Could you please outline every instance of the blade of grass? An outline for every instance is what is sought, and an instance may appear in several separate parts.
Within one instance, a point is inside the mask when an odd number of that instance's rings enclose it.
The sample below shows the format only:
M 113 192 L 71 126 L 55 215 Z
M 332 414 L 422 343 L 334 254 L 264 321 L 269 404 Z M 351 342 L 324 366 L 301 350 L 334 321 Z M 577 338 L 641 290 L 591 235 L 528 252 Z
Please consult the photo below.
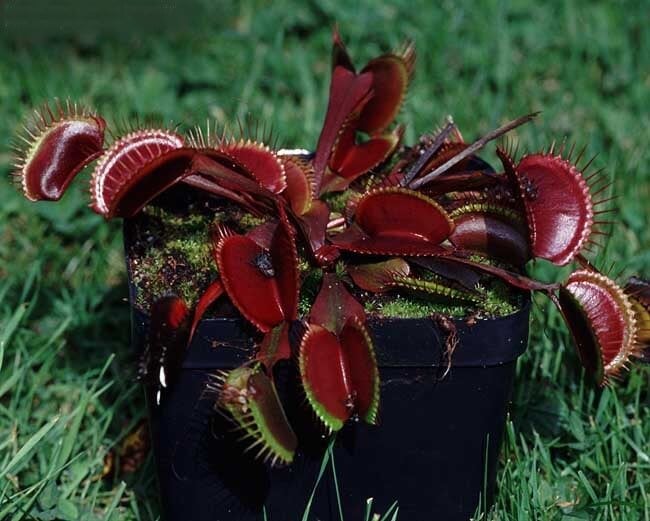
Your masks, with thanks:
M 5 478 L 10 472 L 12 470 L 25 459 L 36 446 L 52 429 L 56 425 L 60 419 L 60 416 L 56 416 L 44 425 L 26 442 L 0 473 L 0 479 Z
M 388 521 L 389 517 L 389 516 L 393 515 L 392 520 L 396 519 L 396 517 L 398 510 L 398 502 L 394 501 L 389 508 L 383 515 L 380 519 L 380 521 Z
M 5 350 L 8 342 L 15 331 L 20 324 L 26 314 L 27 308 L 27 304 L 20 304 L 16 309 L 13 314 L 4 327 L 0 336 L 0 370 L 2 370 Z
M 368 498 L 366 501 L 366 508 L 365 512 L 364 521 L 371 521 L 373 498 Z
M 104 518 L 106 521 L 110 521 L 112 516 L 118 505 L 126 488 L 126 483 L 122 481 L 119 486 L 115 494 L 114 494 L 110 504 L 105 511 Z
M 338 509 L 340 521 L 344 521 L 343 511 L 342 506 L 336 468 L 335 463 L 335 459 L 332 444 L 327 448 L 330 453 L 330 459 L 334 483 Z
M 96 392 L 98 386 L 115 357 L 114 354 L 111 354 L 98 375 L 90 390 L 83 393 L 79 404 L 75 410 L 73 420 L 71 424 L 67 429 L 67 433 L 63 442 L 61 452 L 59 456 L 59 464 L 62 464 L 69 459 L 75 446 L 77 438 L 86 409 L 91 398 L 95 398 L 100 395 L 112 385 L 109 381 L 99 392 Z

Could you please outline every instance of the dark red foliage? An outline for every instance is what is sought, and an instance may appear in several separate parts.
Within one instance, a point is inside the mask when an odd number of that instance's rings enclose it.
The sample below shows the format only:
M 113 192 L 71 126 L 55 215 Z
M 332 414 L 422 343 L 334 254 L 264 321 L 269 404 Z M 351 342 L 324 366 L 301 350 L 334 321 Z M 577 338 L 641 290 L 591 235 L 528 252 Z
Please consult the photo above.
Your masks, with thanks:
M 86 110 L 73 107 L 69 103 L 64 107 L 58 103 L 54 111 L 47 105 L 36 113 L 34 120 L 25 126 L 25 135 L 20 137 L 23 142 L 16 147 L 15 169 L 14 176 L 22 188 L 25 197 L 33 201 L 42 200 L 59 200 L 74 177 L 87 165 L 102 153 L 104 140 L 105 122 L 102 118 L 93 114 Z
M 529 260 L 528 239 L 525 229 L 517 223 L 501 217 L 487 213 L 468 213 L 454 219 L 454 230 L 449 239 L 454 246 L 463 250 L 478 252 L 492 258 L 499 259 L 516 266 L 522 266 Z
M 452 192 L 474 190 L 482 190 L 496 186 L 502 183 L 498 176 L 487 172 L 470 170 L 457 172 L 453 171 L 442 174 L 436 179 L 436 182 L 424 186 L 421 191 L 431 197 L 443 195 Z
M 230 299 L 246 319 L 262 332 L 268 332 L 282 322 L 296 320 L 299 285 L 298 274 L 298 255 L 296 249 L 294 232 L 284 211 L 280 209 L 280 218 L 272 235 L 269 249 L 265 248 L 249 236 L 231 234 L 224 230 L 216 237 L 215 259 L 217 263 L 222 283 Z
M 413 46 L 407 46 L 402 54 L 388 54 L 377 58 L 368 63 L 358 75 L 336 30 L 333 39 L 333 66 L 328 107 L 324 125 L 318 142 L 314 164 L 316 193 L 343 190 L 355 179 L 381 164 L 396 148 L 401 138 L 402 129 L 386 134 L 387 127 L 391 124 L 401 105 L 411 76 L 415 56 Z M 370 138 L 364 142 L 357 142 L 357 132 L 365 132 Z
M 332 155 L 329 165 L 329 173 L 325 176 L 320 192 L 343 191 L 355 180 L 384 162 L 400 143 L 404 129 L 400 126 L 393 132 L 372 137 L 366 141 L 356 144 L 356 130 L 352 120 L 340 133 L 337 141 L 333 148 Z
M 219 149 L 219 151 L 230 157 L 245 168 L 250 174 L 261 186 L 274 193 L 280 193 L 286 189 L 287 185 L 284 164 L 272 150 L 267 146 L 249 140 L 243 141 L 244 140 L 223 145 Z
M 333 429 L 340 428 L 353 412 L 352 389 L 349 379 L 349 371 L 342 347 L 336 335 L 321 326 L 312 324 L 303 337 L 300 350 L 301 366 L 301 374 L 304 384 L 312 392 L 316 412 L 326 425 Z M 317 410 L 318 405 L 322 407 L 322 411 Z
M 168 131 L 154 130 L 140 130 L 132 133 L 118 140 L 99 161 L 93 173 L 91 181 L 92 209 L 107 218 L 118 216 L 129 217 L 138 212 L 146 203 L 190 173 L 188 169 L 193 155 L 191 150 L 184 148 L 184 142 L 181 136 Z
M 218 242 L 215 253 L 215 259 L 217 263 L 221 279 L 228 296 L 244 317 L 262 332 L 267 332 L 280 323 L 285 319 L 274 266 L 269 252 L 248 237 L 240 235 L 225 235 Z
M 223 284 L 218 279 L 210 284 L 206 290 L 201 296 L 194 309 L 188 342 L 189 343 L 193 337 L 199 323 L 207 310 L 224 292 Z
M 353 319 L 347 322 L 339 336 L 340 344 L 346 356 L 349 375 L 350 386 L 353 390 L 354 408 L 354 413 L 369 423 L 376 423 L 379 397 L 379 375 L 373 347 L 369 334 L 361 321 Z
M 361 253 L 368 253 L 384 255 L 437 255 L 444 254 L 444 249 L 439 246 L 453 232 L 453 223 L 443 208 L 433 200 L 417 192 L 401 188 L 381 188 L 367 193 L 358 202 L 354 216 L 354 225 L 342 233 L 331 238 L 332 242 L 341 249 Z
M 287 186 L 285 193 L 285 197 L 296 215 L 304 215 L 311 209 L 314 195 L 313 179 L 314 173 L 313 167 L 303 159 L 290 157 L 284 157 L 282 160 L 285 171 Z
M 400 54 L 389 54 L 373 59 L 362 69 L 361 73 L 372 73 L 372 96 L 360 113 L 357 129 L 373 136 L 383 133 L 393 122 L 399 111 L 407 91 L 413 72 L 415 61 L 415 47 L 409 43 Z
M 367 331 L 361 322 L 352 318 L 343 327 L 338 336 L 318 325 L 310 324 L 300 346 L 300 366 L 301 376 L 308 399 L 316 414 L 330 430 L 338 430 L 352 415 L 357 415 L 369 423 L 375 423 L 377 415 L 379 394 L 379 377 L 372 343 Z
M 281 201 L 280 197 L 262 186 L 245 167 L 233 159 L 216 150 L 198 152 L 194 157 L 190 168 L 192 175 L 186 178 L 185 182 L 217 195 L 228 198 L 254 212 L 273 214 L 277 204 Z
M 333 40 L 333 66 L 328 105 L 324 124 L 318 141 L 314 163 L 316 192 L 320 192 L 321 182 L 331 154 L 342 129 L 352 114 L 359 114 L 363 105 L 368 102 L 371 95 L 372 81 L 372 74 L 368 72 L 357 75 L 337 32 L 335 32 Z
M 319 293 L 310 311 L 309 318 L 310 323 L 319 325 L 335 333 L 339 333 L 349 320 L 365 321 L 365 312 L 362 305 L 351 295 L 344 285 L 334 273 L 325 273 Z
M 272 238 L 270 249 L 270 256 L 273 264 L 278 287 L 279 295 L 285 320 L 295 320 L 297 316 L 297 311 L 299 291 L 299 281 L 298 254 L 295 239 L 295 232 L 283 208 L 279 206 L 279 222 Z
M 273 376 L 272 368 L 278 360 L 289 359 L 291 356 L 291 346 L 289 334 L 291 325 L 289 321 L 285 321 L 276 326 L 270 331 L 265 334 L 263 339 L 260 344 L 256 359 L 265 365 L 269 375 Z
M 581 270 L 572 273 L 560 291 L 559 304 L 574 338 L 581 359 L 585 367 L 599 383 L 606 382 L 608 377 L 618 375 L 637 348 L 637 329 L 631 304 L 624 292 L 613 281 L 598 273 L 588 270 Z
M 327 244 L 326 237 L 326 233 L 330 215 L 330 210 L 327 204 L 319 199 L 312 202 L 309 210 L 303 214 L 296 217 L 297 222 L 309 248 L 309 251 L 318 265 L 323 266 L 329 266 L 337 259 L 339 255 L 338 251 Z
M 594 214 L 592 202 L 588 187 L 580 172 L 569 162 L 561 157 L 548 154 L 535 154 L 523 157 L 515 169 L 519 193 L 525 207 L 529 230 L 531 252 L 534 257 L 546 259 L 558 265 L 564 265 L 573 260 L 583 247 L 591 234 Z

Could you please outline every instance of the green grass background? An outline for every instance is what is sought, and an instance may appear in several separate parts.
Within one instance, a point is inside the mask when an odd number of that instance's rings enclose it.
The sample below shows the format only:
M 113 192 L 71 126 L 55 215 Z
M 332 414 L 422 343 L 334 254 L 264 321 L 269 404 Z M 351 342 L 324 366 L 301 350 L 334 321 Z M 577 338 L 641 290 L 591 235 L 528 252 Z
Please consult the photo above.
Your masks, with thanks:
M 418 48 L 417 73 L 400 119 L 409 125 L 408 141 L 436 126 L 451 113 L 468 140 L 506 120 L 532 110 L 543 111 L 538 121 L 515 132 L 521 146 L 535 151 L 556 138 L 586 146 L 613 181 L 618 211 L 607 248 L 600 250 L 595 262 L 623 278 L 634 272 L 650 277 L 650 166 L 650 6 L 647 1 L 599 2 L 471 1 L 292 1 L 206 2 L 191 24 L 184 19 L 189 8 L 164 2 L 127 15 L 72 11 L 70 6 L 44 11 L 34 2 L 0 2 L 0 261 L 0 519 L 75 519 L 150 520 L 158 517 L 151 458 L 137 473 L 116 481 L 97 481 L 104 455 L 144 415 L 143 404 L 128 346 L 129 319 L 119 222 L 107 223 L 87 210 L 87 189 L 81 181 L 59 205 L 31 204 L 21 198 L 8 181 L 10 138 L 30 107 L 55 96 L 85 101 L 105 115 L 114 129 L 119 121 L 151 118 L 165 122 L 199 123 L 210 117 L 221 123 L 251 116 L 274 126 L 281 145 L 312 147 L 324 114 L 328 84 L 331 27 L 337 21 L 357 64 L 412 37 Z M 534 312 L 532 345 L 518 365 L 517 380 L 500 469 L 498 498 L 491 519 L 650 520 L 650 404 L 648 368 L 637 368 L 619 384 L 601 391 L 585 381 L 557 313 L 540 300 Z M 533 269 L 547 279 L 565 274 L 541 264 Z M 173 10 L 158 20 L 159 9 Z M 174 9 L 181 27 L 173 27 Z

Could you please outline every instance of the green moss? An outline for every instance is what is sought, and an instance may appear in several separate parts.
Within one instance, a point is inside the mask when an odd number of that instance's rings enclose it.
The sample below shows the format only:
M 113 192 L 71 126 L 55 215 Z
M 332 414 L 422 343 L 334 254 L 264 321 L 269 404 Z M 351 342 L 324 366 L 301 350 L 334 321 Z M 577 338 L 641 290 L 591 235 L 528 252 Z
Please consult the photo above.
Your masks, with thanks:
M 481 311 L 488 316 L 503 316 L 511 314 L 518 310 L 524 302 L 521 295 L 508 286 L 503 282 L 499 280 L 491 280 L 487 288 L 481 288 L 481 292 L 484 296 L 484 300 L 481 304 Z
M 453 305 L 437 302 L 429 298 L 423 298 L 412 295 L 408 295 L 400 293 L 393 293 L 389 298 L 375 299 L 371 299 L 366 302 L 364 307 L 368 313 L 375 314 L 387 317 L 404 318 L 422 318 L 429 317 L 437 313 L 443 314 L 454 317 L 461 317 L 467 314 L 467 307 L 460 305 Z
M 261 225 L 266 221 L 264 219 L 253 215 L 248 213 L 244 213 L 239 220 L 239 224 L 246 228 L 252 228 Z
M 299 298 L 298 311 L 301 316 L 306 316 L 309 312 L 320 288 L 323 275 L 323 271 L 318 268 L 313 268 L 306 271 L 301 285 Z
M 137 242 L 130 254 L 133 280 L 137 288 L 137 305 L 146 309 L 151 302 L 164 295 L 172 293 L 181 297 L 190 305 L 196 302 L 201 293 L 207 285 L 216 275 L 216 265 L 212 257 L 212 247 L 210 239 L 210 230 L 224 216 L 218 212 L 211 215 L 202 213 L 179 216 L 154 206 L 147 208 L 135 223 Z
M 330 211 L 334 213 L 344 214 L 347 204 L 349 200 L 356 192 L 350 190 L 346 190 L 342 192 L 335 192 L 328 194 L 323 197 L 327 203 L 330 208 Z
M 489 280 L 475 288 L 480 295 L 479 302 L 469 304 L 451 299 L 401 291 L 381 296 L 373 296 L 365 301 L 364 306 L 367 312 L 387 317 L 404 318 L 425 318 L 437 313 L 458 318 L 474 315 L 478 318 L 490 318 L 508 315 L 520 308 L 523 303 L 521 295 L 501 281 L 495 280 Z

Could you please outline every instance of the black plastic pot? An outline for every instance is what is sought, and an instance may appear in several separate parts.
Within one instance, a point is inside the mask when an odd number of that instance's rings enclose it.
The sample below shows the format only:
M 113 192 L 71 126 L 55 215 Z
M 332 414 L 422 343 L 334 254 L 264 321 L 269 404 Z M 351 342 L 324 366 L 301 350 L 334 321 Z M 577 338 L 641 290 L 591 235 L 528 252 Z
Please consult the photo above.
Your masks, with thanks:
M 489 503 L 494 492 L 496 467 L 517 357 L 525 351 L 528 339 L 529 304 L 511 316 L 479 321 L 471 327 L 457 321 L 460 340 L 452 359 L 451 372 L 441 379 L 444 363 L 444 336 L 430 319 L 387 319 L 370 321 L 381 374 L 380 425 L 349 424 L 339 434 L 332 452 L 342 510 L 345 520 L 364 521 L 367 498 L 374 498 L 373 511 L 385 512 L 395 500 L 399 504 L 399 521 L 467 521 L 477 507 L 480 498 Z M 272 469 L 245 453 L 231 422 L 213 409 L 214 398 L 206 399 L 203 393 L 208 374 L 236 367 L 251 357 L 254 348 L 248 327 L 239 319 L 203 319 L 186 355 L 178 382 L 165 393 L 159 406 L 149 397 L 151 428 L 165 521 L 262 521 L 300 521 L 320 471 L 328 440 L 312 427 L 314 420 L 307 410 L 295 370 L 288 364 L 278 367 L 277 387 L 302 444 L 291 467 Z M 341 519 L 331 463 L 315 491 L 309 520 L 332 521 Z M 149 318 L 134 307 L 134 290 L 131 286 L 133 346 L 138 352 L 145 346 Z

